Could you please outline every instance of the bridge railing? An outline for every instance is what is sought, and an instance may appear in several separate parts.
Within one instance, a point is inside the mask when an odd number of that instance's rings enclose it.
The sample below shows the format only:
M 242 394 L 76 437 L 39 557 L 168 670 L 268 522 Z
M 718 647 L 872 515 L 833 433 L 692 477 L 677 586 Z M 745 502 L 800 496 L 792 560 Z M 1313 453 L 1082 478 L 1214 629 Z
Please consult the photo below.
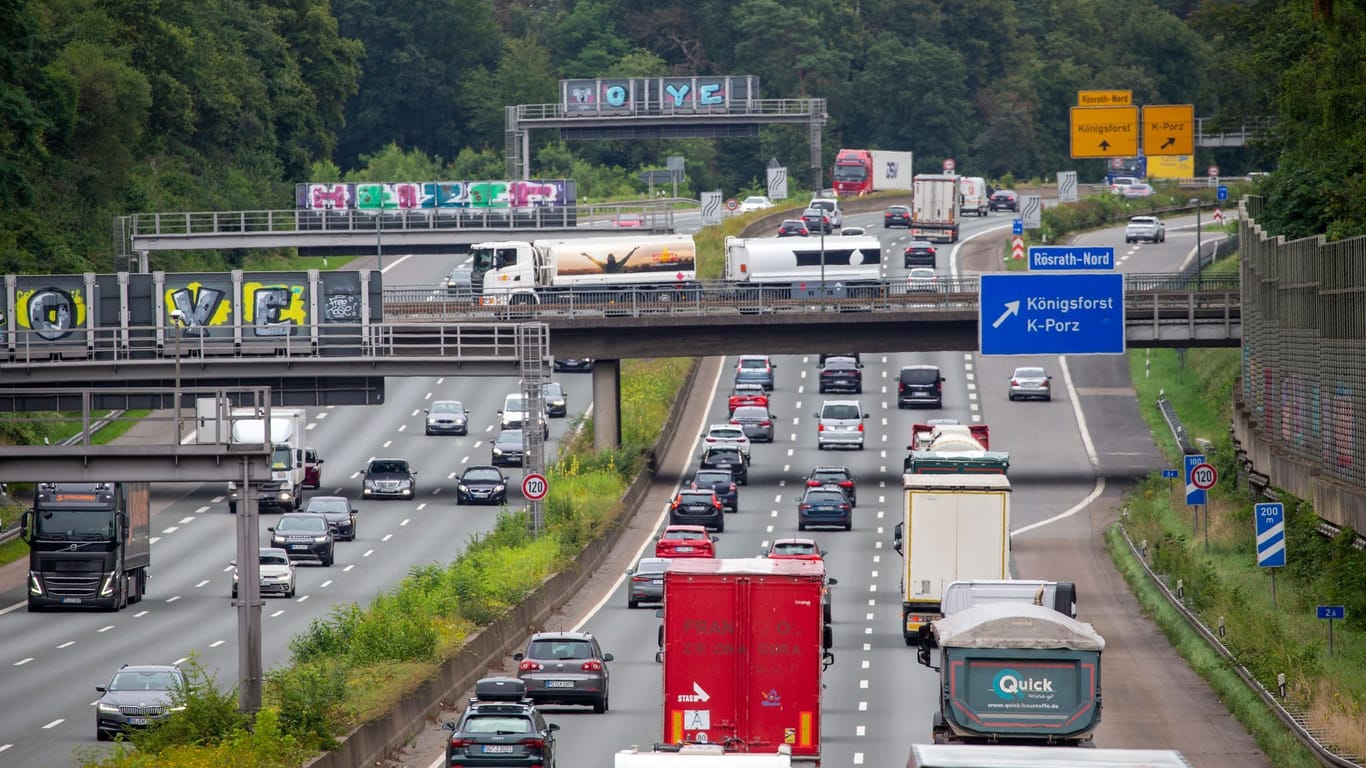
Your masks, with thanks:
M 633 229 L 673 231 L 674 225 L 674 207 L 655 202 L 489 209 L 466 208 L 418 209 L 378 212 L 354 210 L 277 210 L 138 213 L 119 218 L 123 239 L 255 233 L 332 232 L 344 234 L 429 231 L 438 230 L 521 229 L 529 230 L 578 228 L 609 230 Z
M 559 103 L 517 105 L 515 109 L 517 122 L 586 119 L 636 118 L 644 116 L 668 116 L 677 115 L 690 117 L 727 116 L 792 116 L 823 115 L 826 110 L 826 100 L 817 98 L 741 99 L 730 100 L 713 108 L 701 107 L 694 105 L 674 110 L 665 104 L 651 104 L 647 107 L 596 109 L 587 109 L 578 104 L 571 109 Z
M 717 281 L 702 281 L 669 288 L 574 288 L 539 290 L 533 303 L 481 304 L 465 285 L 392 287 L 384 290 L 385 318 L 435 322 L 469 319 L 556 319 L 582 317 L 632 317 L 652 315 L 726 315 L 832 311 L 836 312 L 977 311 L 979 282 L 976 276 L 954 278 L 940 277 L 932 283 L 909 283 L 904 280 L 871 281 L 847 285 L 828 280 L 824 286 L 799 282 L 760 286 Z M 1138 274 L 1125 276 L 1127 308 L 1146 314 L 1184 308 L 1236 311 L 1240 300 L 1237 276 L 1204 277 L 1181 274 Z

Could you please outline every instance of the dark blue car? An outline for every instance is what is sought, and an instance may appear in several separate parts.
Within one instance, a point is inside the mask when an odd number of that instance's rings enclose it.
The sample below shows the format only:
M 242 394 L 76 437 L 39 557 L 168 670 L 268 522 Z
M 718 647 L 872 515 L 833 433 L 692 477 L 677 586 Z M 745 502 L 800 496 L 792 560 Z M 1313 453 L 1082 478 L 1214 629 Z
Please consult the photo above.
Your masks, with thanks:
M 810 527 L 837 527 L 852 531 L 852 506 L 843 489 L 835 485 L 807 488 L 798 505 L 798 530 L 803 531 Z

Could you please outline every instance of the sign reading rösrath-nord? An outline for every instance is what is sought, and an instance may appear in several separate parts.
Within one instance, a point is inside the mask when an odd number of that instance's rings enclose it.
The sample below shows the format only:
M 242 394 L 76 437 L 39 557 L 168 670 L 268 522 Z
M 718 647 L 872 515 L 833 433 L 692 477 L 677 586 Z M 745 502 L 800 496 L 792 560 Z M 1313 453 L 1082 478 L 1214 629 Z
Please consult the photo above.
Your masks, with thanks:
M 1111 270 L 1115 268 L 1114 248 L 1110 246 L 1033 246 L 1028 249 L 1028 269 L 1032 271 L 1088 271 Z
M 1121 354 L 1125 352 L 1124 277 L 1121 273 L 1037 274 L 983 274 L 980 278 L 979 348 L 982 355 L 1094 354 Z

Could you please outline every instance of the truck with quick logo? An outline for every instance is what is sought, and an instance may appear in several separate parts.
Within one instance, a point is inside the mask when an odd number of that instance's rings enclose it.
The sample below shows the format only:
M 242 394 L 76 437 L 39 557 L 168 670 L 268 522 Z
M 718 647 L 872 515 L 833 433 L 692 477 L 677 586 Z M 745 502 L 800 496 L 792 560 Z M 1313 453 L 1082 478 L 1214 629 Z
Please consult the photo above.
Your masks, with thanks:
M 903 557 L 901 629 L 906 645 L 916 645 L 920 627 L 942 617 L 941 603 L 945 587 L 954 581 L 1011 578 L 1010 508 L 1011 484 L 1004 472 L 1009 457 L 967 456 L 928 452 L 923 459 L 914 451 L 908 462 L 918 470 L 903 475 L 904 492 L 903 517 L 893 528 L 893 548 Z
M 995 601 L 969 608 L 923 626 L 918 632 L 918 662 L 939 672 L 939 707 L 930 726 L 935 744 L 972 743 L 1089 746 L 1101 718 L 1101 655 L 1106 642 L 1091 625 L 1046 606 Z M 934 664 L 934 646 L 938 646 L 938 665 Z
M 833 662 L 831 629 L 824 616 L 823 597 L 827 582 L 823 560 L 741 558 L 735 559 L 681 558 L 671 560 L 664 578 L 664 607 L 659 656 L 663 664 L 663 737 L 660 744 L 672 749 L 692 744 L 719 744 L 726 753 L 773 754 L 785 745 L 795 762 L 820 761 L 822 673 Z
M 95 608 L 114 612 L 143 599 L 150 562 L 150 486 L 146 483 L 122 482 L 37 484 L 33 507 L 22 516 L 21 537 L 29 546 L 29 569 L 27 607 L 30 612 L 58 609 Z
M 933 424 L 913 424 L 911 441 L 907 448 L 909 452 L 903 463 L 905 474 L 1006 474 L 1009 467 L 1009 452 L 990 450 L 989 426 L 985 424 L 964 425 L 943 423 Z

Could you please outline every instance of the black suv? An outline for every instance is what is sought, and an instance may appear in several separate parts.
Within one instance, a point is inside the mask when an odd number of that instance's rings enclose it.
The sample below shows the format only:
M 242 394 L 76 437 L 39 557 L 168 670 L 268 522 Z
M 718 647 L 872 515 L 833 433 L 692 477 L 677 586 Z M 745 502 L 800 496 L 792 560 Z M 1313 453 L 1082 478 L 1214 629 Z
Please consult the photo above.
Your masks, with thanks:
M 363 480 L 362 497 L 367 499 L 378 498 L 394 498 L 411 499 L 416 497 L 415 478 L 417 473 L 406 460 L 395 458 L 377 458 L 368 462 L 363 471 Z
M 724 517 L 725 507 L 715 491 L 708 489 L 686 489 L 680 491 L 671 502 L 669 513 L 669 525 L 700 525 L 718 532 L 724 532 L 725 522 Z
M 556 766 L 554 733 L 560 729 L 557 724 L 546 722 L 542 714 L 526 696 L 526 685 L 522 680 L 506 677 L 483 678 L 476 683 L 475 692 L 458 722 L 445 722 L 442 727 L 451 732 L 446 745 L 446 765 L 481 766 Z
M 1003 210 L 1018 211 L 1019 207 L 1017 192 L 1010 190 L 998 190 L 993 192 L 989 199 L 989 211 Z
M 899 226 L 909 228 L 911 224 L 911 211 L 909 207 L 904 205 L 893 205 L 888 208 L 884 215 L 884 228 L 891 228 L 895 226 Z
M 819 376 L 819 393 L 836 392 L 850 392 L 858 394 L 862 394 L 862 365 L 852 357 L 828 357 L 823 361 Z
M 457 482 L 456 504 L 486 503 L 496 505 L 506 504 L 508 478 L 496 467 L 489 465 L 473 465 L 465 469 Z
M 267 529 L 272 533 L 270 547 L 286 550 L 291 561 L 302 560 L 316 561 L 323 566 L 330 567 L 334 561 L 335 538 L 327 518 L 320 514 L 300 512 L 283 514 L 276 525 Z
M 357 534 L 357 510 L 351 507 L 349 498 L 338 496 L 313 496 L 306 501 L 302 512 L 307 513 L 321 514 L 326 518 L 335 537 L 340 540 L 354 541 Z
M 907 270 L 914 266 L 927 266 L 932 268 L 937 266 L 937 252 L 935 246 L 928 241 L 913 240 L 908 243 L 903 255 L 904 266 Z
M 929 365 L 904 366 L 900 371 L 898 380 L 897 403 L 898 408 L 905 408 L 915 406 L 942 407 L 942 384 L 945 380 L 937 366 Z
M 738 485 L 747 485 L 748 477 L 748 460 L 737 447 L 725 446 L 713 446 L 706 449 L 702 455 L 699 469 L 717 469 L 730 471 Z
M 688 486 L 692 489 L 710 489 L 714 491 L 725 509 L 731 512 L 738 512 L 738 487 L 730 471 L 717 469 L 699 469 Z

